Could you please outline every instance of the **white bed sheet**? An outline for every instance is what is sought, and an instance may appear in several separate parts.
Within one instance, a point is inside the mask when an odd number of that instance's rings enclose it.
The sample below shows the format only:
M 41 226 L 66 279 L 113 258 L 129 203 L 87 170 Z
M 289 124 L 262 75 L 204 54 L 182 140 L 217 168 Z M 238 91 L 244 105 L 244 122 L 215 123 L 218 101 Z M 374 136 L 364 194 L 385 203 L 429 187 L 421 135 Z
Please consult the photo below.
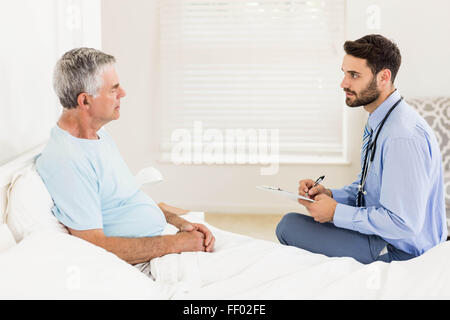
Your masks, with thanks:
M 0 299 L 157 299 L 166 299 L 156 283 L 129 264 L 103 249 L 68 234 L 49 231 L 37 231 L 28 236 L 18 244 L 0 255 Z
M 204 253 L 200 252 L 169 255 L 152 260 L 151 265 L 152 274 L 171 299 L 446 299 L 450 298 L 450 242 L 446 242 L 432 249 L 420 257 L 408 261 L 387 263 L 377 262 L 367 265 L 362 264 L 351 258 L 331 258 L 296 248 L 256 239 L 220 230 L 206 223 L 216 237 L 216 247 L 214 253 Z
M 205 223 L 213 232 L 216 238 L 216 245 L 213 253 L 198 252 L 167 255 L 150 261 L 153 280 L 141 273 L 135 268 L 108 252 L 78 238 L 65 234 L 53 232 L 35 232 L 28 236 L 17 245 L 0 255 L 0 299 L 218 299 L 423 299 L 450 299 L 450 242 L 443 243 L 417 258 L 409 261 L 388 263 L 378 262 L 364 265 L 351 258 L 330 258 L 298 249 L 225 231 Z M 187 220 L 202 222 L 200 215 L 186 215 Z M 175 227 L 168 227 L 166 233 L 176 233 Z

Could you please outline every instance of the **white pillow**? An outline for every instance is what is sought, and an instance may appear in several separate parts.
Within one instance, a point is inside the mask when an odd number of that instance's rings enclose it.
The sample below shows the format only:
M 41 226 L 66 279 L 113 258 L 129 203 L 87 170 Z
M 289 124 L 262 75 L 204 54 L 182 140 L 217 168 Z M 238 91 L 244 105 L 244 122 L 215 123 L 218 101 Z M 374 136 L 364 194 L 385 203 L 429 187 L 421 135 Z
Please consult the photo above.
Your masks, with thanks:
M 1 253 L 16 245 L 16 242 L 14 238 L 7 225 L 5 224 L 1 224 L 0 227 L 0 253 Z
M 50 230 L 63 233 L 68 233 L 67 229 L 55 218 L 51 210 L 54 205 L 53 201 L 41 178 L 33 165 L 18 173 L 13 179 L 10 187 L 8 191 L 8 200 L 6 212 L 6 222 L 16 241 L 19 242 L 25 237 L 37 230 Z
M 160 171 L 153 167 L 148 167 L 139 171 L 137 175 L 135 176 L 137 183 L 141 186 L 148 184 L 155 184 L 159 182 L 163 181 L 163 177 Z
M 86 241 L 70 235 L 51 231 L 38 231 L 30 235 L 14 247 L 0 255 L 0 300 L 5 299 L 167 299 L 168 296 L 160 286 L 137 269 L 111 253 Z

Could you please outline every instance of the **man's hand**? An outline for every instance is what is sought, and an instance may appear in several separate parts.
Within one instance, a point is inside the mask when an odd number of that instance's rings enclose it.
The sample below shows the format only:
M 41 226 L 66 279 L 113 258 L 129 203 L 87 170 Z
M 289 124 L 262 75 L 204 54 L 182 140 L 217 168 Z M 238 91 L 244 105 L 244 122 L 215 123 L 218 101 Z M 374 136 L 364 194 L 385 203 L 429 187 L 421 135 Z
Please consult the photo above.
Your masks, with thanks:
M 215 238 L 207 227 L 202 224 L 193 223 L 192 226 L 196 229 L 191 231 L 186 231 L 180 230 L 180 232 L 176 235 L 179 239 L 177 246 L 181 252 L 188 251 L 198 251 L 211 252 L 214 250 Z
M 164 203 L 157 204 L 165 215 L 167 222 L 173 225 L 178 228 L 182 232 L 199 232 L 203 234 L 204 244 L 204 248 L 200 251 L 212 252 L 214 248 L 215 239 L 211 232 L 207 227 L 202 224 L 192 223 L 186 220 L 179 216 L 180 215 L 188 213 L 190 211 L 170 206 Z
M 198 231 L 181 231 L 175 235 L 174 238 L 176 241 L 174 245 L 174 251 L 178 253 L 185 252 L 195 252 L 200 251 L 204 252 L 206 249 L 204 238 L 204 234 Z
M 315 183 L 312 179 L 307 179 L 299 181 L 299 190 L 298 188 L 299 195 L 306 196 L 306 192 L 308 192 L 309 199 L 310 198 L 315 200 L 315 196 L 322 194 L 324 194 L 332 198 L 332 194 L 331 190 L 327 189 L 322 185 L 320 185 L 320 184 L 315 187 L 313 187 Z
M 214 248 L 215 240 L 215 238 L 212 233 L 205 225 L 196 223 L 191 223 L 185 220 L 185 223 L 183 223 L 180 229 L 180 232 L 199 232 L 203 234 L 204 240 L 204 251 L 208 252 L 212 252 Z
M 319 194 L 314 197 L 315 202 L 314 203 L 304 200 L 299 199 L 298 202 L 306 207 L 309 213 L 314 219 L 316 221 L 322 223 L 329 222 L 333 221 L 335 210 L 338 203 L 333 199 L 327 195 L 323 193 Z

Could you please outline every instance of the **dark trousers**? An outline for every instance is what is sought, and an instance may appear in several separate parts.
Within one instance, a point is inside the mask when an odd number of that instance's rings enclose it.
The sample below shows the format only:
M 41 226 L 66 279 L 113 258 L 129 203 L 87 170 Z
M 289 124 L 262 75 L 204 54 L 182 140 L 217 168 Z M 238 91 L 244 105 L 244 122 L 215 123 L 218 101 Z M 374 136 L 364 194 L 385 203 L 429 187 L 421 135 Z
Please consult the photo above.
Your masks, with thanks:
M 331 223 L 317 223 L 312 217 L 296 213 L 287 213 L 279 223 L 276 229 L 276 234 L 280 242 L 285 245 L 293 246 L 317 253 L 323 254 L 329 257 L 351 257 L 362 263 L 367 264 L 376 261 L 382 261 L 387 262 L 403 260 L 414 258 L 414 256 L 395 248 L 380 237 L 376 235 L 367 235 L 351 230 L 340 228 Z M 379 253 L 386 247 L 388 252 L 382 255 Z

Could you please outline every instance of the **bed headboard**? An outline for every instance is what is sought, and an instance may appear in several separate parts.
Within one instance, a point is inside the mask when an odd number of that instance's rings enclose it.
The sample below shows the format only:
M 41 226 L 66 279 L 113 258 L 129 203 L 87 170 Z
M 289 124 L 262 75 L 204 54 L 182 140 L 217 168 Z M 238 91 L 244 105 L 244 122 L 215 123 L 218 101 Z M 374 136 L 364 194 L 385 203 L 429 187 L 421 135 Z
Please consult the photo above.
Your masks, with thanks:
M 17 172 L 33 163 L 38 155 L 41 153 L 46 143 L 44 143 L 26 152 L 20 156 L 13 160 L 1 166 L 0 167 L 0 224 L 4 223 L 4 219 L 6 208 L 6 201 L 7 191 L 13 177 Z
M 432 129 L 433 129 L 439 144 L 441 150 L 444 174 L 444 189 L 446 208 L 447 220 L 449 235 L 450 233 L 450 96 L 443 96 L 441 97 L 421 97 L 407 99 L 407 101 L 412 107 L 416 109 L 421 116 L 426 120 Z

